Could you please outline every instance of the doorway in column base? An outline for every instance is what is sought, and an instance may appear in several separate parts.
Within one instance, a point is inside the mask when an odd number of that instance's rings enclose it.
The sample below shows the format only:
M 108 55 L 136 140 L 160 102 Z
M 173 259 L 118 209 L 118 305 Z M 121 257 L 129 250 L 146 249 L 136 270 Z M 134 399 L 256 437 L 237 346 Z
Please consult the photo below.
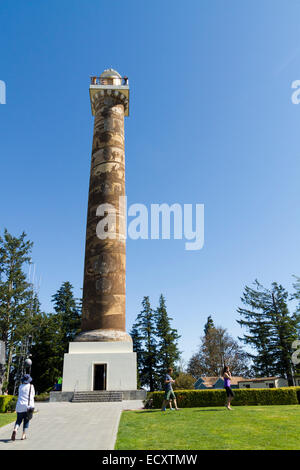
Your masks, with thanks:
M 107 389 L 107 379 L 106 381 L 107 375 L 107 364 L 94 364 L 93 385 L 93 390 L 96 391 L 103 391 Z

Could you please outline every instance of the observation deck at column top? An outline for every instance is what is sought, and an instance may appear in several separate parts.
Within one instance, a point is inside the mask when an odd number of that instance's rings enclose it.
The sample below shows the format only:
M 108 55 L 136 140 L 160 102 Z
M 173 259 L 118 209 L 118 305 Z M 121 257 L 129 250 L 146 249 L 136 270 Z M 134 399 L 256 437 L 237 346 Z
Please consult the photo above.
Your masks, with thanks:
M 128 77 L 122 77 L 118 72 L 113 69 L 107 69 L 99 76 L 91 76 L 91 81 L 89 89 L 91 105 L 92 114 L 95 115 L 95 110 L 93 102 L 94 100 L 94 95 L 100 91 L 101 95 L 107 95 L 118 96 L 124 103 L 124 115 L 129 117 L 129 86 Z

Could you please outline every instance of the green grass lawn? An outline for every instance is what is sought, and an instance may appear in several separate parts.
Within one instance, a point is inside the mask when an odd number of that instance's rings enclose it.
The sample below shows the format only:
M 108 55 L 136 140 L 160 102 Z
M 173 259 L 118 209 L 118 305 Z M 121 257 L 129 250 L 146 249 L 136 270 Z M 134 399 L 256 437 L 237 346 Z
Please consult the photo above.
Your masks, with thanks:
M 282 405 L 278 406 L 242 406 L 234 407 L 233 411 L 228 411 L 225 407 L 195 408 L 187 408 L 172 412 L 168 409 L 164 412 L 156 410 L 126 411 L 122 413 L 115 449 L 122 450 L 244 450 L 271 450 L 280 449 L 293 450 L 300 449 L 300 405 Z
M 5 425 L 10 423 L 16 420 L 16 413 L 0 413 L 0 427 L 5 426 Z

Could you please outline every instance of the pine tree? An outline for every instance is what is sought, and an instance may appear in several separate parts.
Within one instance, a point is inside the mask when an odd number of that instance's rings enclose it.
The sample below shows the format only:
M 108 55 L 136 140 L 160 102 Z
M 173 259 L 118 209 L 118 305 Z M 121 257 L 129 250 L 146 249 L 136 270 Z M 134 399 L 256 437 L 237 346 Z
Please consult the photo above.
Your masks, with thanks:
M 291 359 L 293 353 L 292 344 L 295 339 L 298 339 L 297 329 L 299 326 L 299 321 L 296 315 L 290 315 L 287 304 L 288 292 L 280 285 L 273 283 L 272 286 L 271 301 L 269 307 L 269 313 L 272 319 L 274 335 L 273 343 L 271 344 L 273 351 L 273 355 L 279 374 L 287 378 L 289 385 L 294 385 L 293 377 L 294 375 L 294 366 Z
M 209 333 L 210 329 L 214 328 L 215 326 L 212 318 L 210 314 L 207 319 L 207 321 L 204 327 L 204 334 L 205 336 Z
M 12 364 L 15 360 L 15 355 L 20 346 L 31 332 L 32 300 L 34 296 L 32 285 L 26 281 L 26 276 L 23 270 L 25 265 L 30 262 L 30 255 L 33 243 L 26 239 L 26 235 L 24 232 L 18 237 L 13 237 L 5 228 L 4 233 L 4 238 L 0 237 L 0 339 L 5 342 L 6 348 L 7 358 L 5 377 L 6 387 L 10 380 L 10 375 Z
M 253 347 L 257 352 L 256 356 L 252 355 L 254 365 L 253 368 L 258 375 L 265 376 L 279 375 L 283 377 L 287 378 L 289 385 L 293 385 L 293 378 L 294 368 L 291 359 L 293 351 L 291 346 L 293 341 L 297 338 L 297 330 L 299 327 L 299 318 L 294 314 L 290 314 L 287 306 L 288 293 L 283 287 L 275 282 L 273 282 L 270 289 L 266 289 L 257 281 L 255 281 L 255 290 L 246 286 L 243 296 L 241 299 L 243 304 L 251 308 L 239 308 L 238 311 L 243 319 L 237 321 L 241 326 L 246 328 L 249 333 L 240 339 L 245 343 Z
M 244 344 L 249 345 L 257 351 L 257 355 L 248 353 L 249 358 L 251 358 L 253 362 L 252 369 L 254 374 L 259 377 L 270 376 L 274 375 L 273 359 L 270 353 L 269 342 L 269 324 L 263 311 L 264 306 L 267 301 L 266 293 L 262 291 L 259 282 L 255 281 L 255 289 L 246 286 L 241 300 L 243 304 L 250 307 L 250 309 L 242 308 L 238 308 L 238 312 L 241 316 L 243 318 L 237 321 L 241 326 L 246 328 L 249 333 L 240 338 L 239 338 Z
M 157 342 L 155 336 L 155 328 L 154 315 L 150 303 L 149 296 L 144 296 L 142 303 L 143 310 L 137 315 L 136 327 L 138 328 L 140 340 L 143 344 L 143 348 L 140 361 L 140 377 L 141 385 L 149 387 L 150 391 L 157 389 L 158 379 L 156 363 L 157 359 Z
M 161 387 L 163 387 L 165 372 L 171 366 L 174 370 L 176 365 L 180 358 L 180 352 L 178 346 L 178 341 L 180 337 L 177 332 L 177 330 L 172 328 L 171 325 L 172 318 L 168 316 L 165 299 L 161 293 L 159 300 L 159 305 L 155 312 L 155 316 L 156 336 L 158 341 L 157 350 L 157 372 L 160 377 Z
M 67 281 L 62 283 L 62 284 L 58 291 L 52 297 L 52 301 L 54 305 L 54 309 L 56 313 L 60 318 L 62 326 L 64 349 L 67 353 L 68 349 L 69 342 L 73 341 L 75 337 L 79 332 L 80 327 L 81 315 L 77 300 L 74 298 L 73 291 L 73 287 L 70 282 Z
M 16 394 L 21 381 L 22 376 L 26 373 L 26 368 L 25 361 L 31 354 L 31 350 L 34 339 L 40 328 L 39 315 L 40 317 L 40 303 L 37 294 L 32 290 L 32 296 L 28 310 L 24 316 L 22 324 L 20 324 L 19 329 L 20 340 L 15 347 L 15 354 L 12 359 L 10 373 L 10 383 L 9 387 L 14 394 Z M 14 383 L 14 387 L 12 388 L 13 383 Z
M 33 365 L 32 366 L 32 374 L 34 374 L 36 388 L 42 393 L 52 388 L 57 378 L 62 375 L 63 369 L 63 365 L 64 353 L 68 352 L 69 342 L 73 341 L 79 331 L 80 325 L 80 308 L 79 303 L 73 294 L 73 287 L 69 281 L 63 283 L 56 293 L 52 297 L 55 313 L 47 314 L 40 314 L 39 321 L 41 326 L 35 336 L 34 342 L 31 349 Z
M 133 341 L 133 350 L 137 353 L 138 383 L 153 390 L 162 388 L 165 374 L 167 368 L 171 367 L 176 371 L 176 365 L 180 358 L 180 352 L 178 348 L 178 340 L 180 337 L 175 329 L 171 327 L 172 318 L 168 316 L 165 299 L 161 294 L 159 301 L 159 306 L 154 312 L 151 307 L 149 297 L 145 296 L 142 302 L 143 309 L 138 315 L 130 333 Z
M 63 367 L 63 361 L 65 349 L 64 338 L 64 331 L 62 325 L 62 319 L 59 315 L 40 313 L 36 320 L 39 326 L 35 335 L 35 339 L 31 349 L 32 359 L 32 370 L 31 372 L 34 379 L 35 388 L 38 393 L 46 392 L 53 389 L 53 387 L 57 378 L 62 375 Z
M 298 321 L 298 326 L 297 324 L 298 329 L 298 333 L 300 336 L 300 277 L 294 276 L 295 280 L 295 283 L 293 284 L 294 290 L 294 292 L 292 296 L 291 297 L 292 300 L 295 299 L 299 301 L 297 307 L 296 306 L 295 316 L 297 317 Z

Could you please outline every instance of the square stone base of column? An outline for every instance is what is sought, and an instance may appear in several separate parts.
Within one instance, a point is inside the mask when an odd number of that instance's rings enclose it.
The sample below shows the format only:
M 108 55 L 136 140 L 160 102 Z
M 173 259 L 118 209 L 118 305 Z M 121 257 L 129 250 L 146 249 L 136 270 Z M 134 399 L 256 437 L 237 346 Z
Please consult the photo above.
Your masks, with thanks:
M 145 390 L 139 389 L 141 390 L 132 390 L 120 391 L 122 394 L 122 400 L 128 401 L 133 400 L 133 401 L 138 400 L 146 400 L 147 395 L 147 391 Z M 49 401 L 52 402 L 72 402 L 74 398 L 74 392 L 69 392 L 51 391 Z
M 69 353 L 64 355 L 63 379 L 62 392 L 105 391 L 132 391 L 137 389 L 137 368 L 136 353 L 132 351 L 132 344 L 127 342 L 74 342 L 69 344 Z

